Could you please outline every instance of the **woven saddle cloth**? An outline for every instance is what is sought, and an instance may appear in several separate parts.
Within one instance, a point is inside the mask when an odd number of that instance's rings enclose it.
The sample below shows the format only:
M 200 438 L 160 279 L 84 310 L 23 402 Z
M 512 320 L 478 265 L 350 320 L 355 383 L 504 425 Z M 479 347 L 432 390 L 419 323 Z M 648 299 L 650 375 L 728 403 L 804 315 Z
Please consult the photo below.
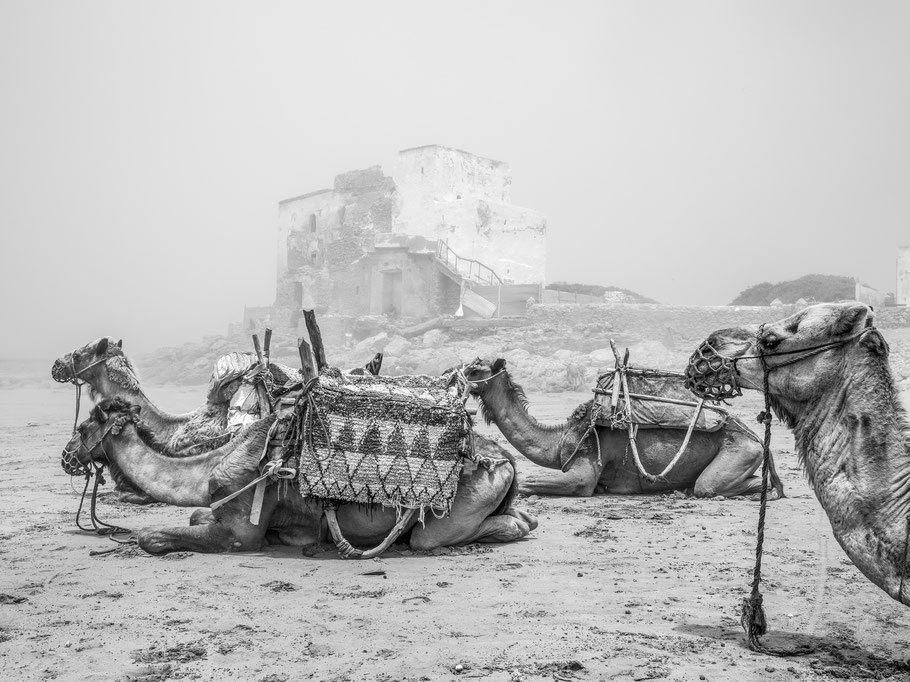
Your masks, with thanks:
M 465 457 L 470 455 L 471 422 L 455 388 L 450 388 L 446 377 L 414 376 L 380 377 L 344 374 L 332 368 L 323 371 L 302 407 L 298 481 L 301 494 L 338 501 L 378 504 L 398 508 L 431 509 L 437 512 L 449 511 L 454 498 Z
M 622 382 L 614 386 L 614 372 L 602 374 L 598 379 L 596 393 L 597 424 L 611 427 L 610 410 L 613 392 L 620 389 L 617 413 L 626 415 L 627 421 L 642 428 L 689 428 L 698 407 L 698 402 L 684 385 L 684 375 L 676 373 L 630 367 L 625 369 L 629 395 L 622 388 Z M 728 413 L 723 408 L 705 403 L 702 407 L 695 422 L 694 431 L 715 431 L 725 426 Z

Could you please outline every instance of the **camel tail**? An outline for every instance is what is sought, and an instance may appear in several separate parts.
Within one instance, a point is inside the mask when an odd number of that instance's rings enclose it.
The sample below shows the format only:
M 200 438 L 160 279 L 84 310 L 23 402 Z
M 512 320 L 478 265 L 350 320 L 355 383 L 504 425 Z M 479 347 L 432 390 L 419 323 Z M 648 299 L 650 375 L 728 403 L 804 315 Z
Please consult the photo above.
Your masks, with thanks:
M 727 428 L 731 427 L 735 430 L 746 435 L 759 444 L 763 446 L 763 440 L 739 418 L 731 414 L 728 419 Z M 781 499 L 786 497 L 783 484 L 777 472 L 775 463 L 773 453 L 769 453 L 769 481 L 772 488 L 776 489 Z
M 769 453 L 769 475 L 771 486 L 778 491 L 780 500 L 786 497 L 782 481 L 777 473 L 773 453 Z
M 502 515 L 511 507 L 518 492 L 518 474 L 514 456 L 511 452 L 504 450 L 503 454 L 513 468 L 513 477 L 510 485 L 504 497 L 500 503 L 490 516 Z

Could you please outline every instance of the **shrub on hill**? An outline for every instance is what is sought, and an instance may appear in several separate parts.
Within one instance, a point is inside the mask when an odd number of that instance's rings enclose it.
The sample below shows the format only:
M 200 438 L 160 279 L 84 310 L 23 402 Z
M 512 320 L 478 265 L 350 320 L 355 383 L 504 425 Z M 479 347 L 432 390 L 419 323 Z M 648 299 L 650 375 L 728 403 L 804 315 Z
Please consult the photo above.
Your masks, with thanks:
M 545 288 L 565 292 L 589 295 L 594 296 L 602 296 L 607 292 L 620 292 L 628 302 L 639 303 L 658 303 L 658 301 L 652 299 L 641 295 L 636 292 L 620 287 L 575 283 L 571 283 L 559 281 L 548 284 Z
M 855 280 L 851 277 L 828 275 L 811 274 L 793 280 L 776 283 L 763 282 L 749 287 L 740 293 L 729 305 L 768 306 L 776 299 L 786 304 L 791 304 L 802 298 L 809 302 L 827 302 L 851 299 L 855 296 Z

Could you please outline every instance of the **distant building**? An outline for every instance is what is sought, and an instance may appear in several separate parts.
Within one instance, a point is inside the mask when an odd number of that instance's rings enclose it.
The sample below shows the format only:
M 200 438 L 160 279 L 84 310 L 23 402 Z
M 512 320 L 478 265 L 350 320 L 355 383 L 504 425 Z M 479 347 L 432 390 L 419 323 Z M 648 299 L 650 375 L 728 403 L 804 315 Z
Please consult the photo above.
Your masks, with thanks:
M 433 145 L 399 151 L 390 177 L 379 166 L 339 174 L 330 188 L 279 201 L 278 238 L 278 282 L 273 317 L 276 323 L 293 323 L 302 307 L 347 315 L 387 315 L 419 318 L 444 313 L 455 313 L 461 305 L 484 316 L 508 314 L 510 310 L 523 310 L 529 292 L 538 292 L 545 279 L 546 247 L 546 218 L 539 212 L 511 204 L 511 170 L 509 164 L 449 148 Z
M 873 288 L 863 284 L 857 279 L 855 282 L 855 289 L 854 300 L 859 301 L 868 305 L 876 307 L 884 307 L 888 295 Z
M 910 304 L 910 246 L 903 246 L 898 248 L 897 265 L 897 276 L 895 296 L 895 303 L 898 305 L 906 305 Z

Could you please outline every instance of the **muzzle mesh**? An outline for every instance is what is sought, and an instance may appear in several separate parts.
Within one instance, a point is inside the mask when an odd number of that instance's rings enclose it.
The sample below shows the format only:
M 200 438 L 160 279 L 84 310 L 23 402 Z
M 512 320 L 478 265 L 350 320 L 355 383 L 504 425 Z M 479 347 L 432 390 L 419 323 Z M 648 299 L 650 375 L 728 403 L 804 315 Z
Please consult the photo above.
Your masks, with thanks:
M 711 344 L 706 341 L 694 351 L 688 362 L 685 374 L 685 387 L 699 397 L 713 401 L 719 401 L 741 396 L 742 392 L 737 383 L 735 362 L 719 353 Z
M 77 457 L 77 450 L 71 450 L 64 448 L 61 458 L 61 465 L 65 473 L 71 476 L 85 477 L 88 473 L 88 469 L 80 463 Z

